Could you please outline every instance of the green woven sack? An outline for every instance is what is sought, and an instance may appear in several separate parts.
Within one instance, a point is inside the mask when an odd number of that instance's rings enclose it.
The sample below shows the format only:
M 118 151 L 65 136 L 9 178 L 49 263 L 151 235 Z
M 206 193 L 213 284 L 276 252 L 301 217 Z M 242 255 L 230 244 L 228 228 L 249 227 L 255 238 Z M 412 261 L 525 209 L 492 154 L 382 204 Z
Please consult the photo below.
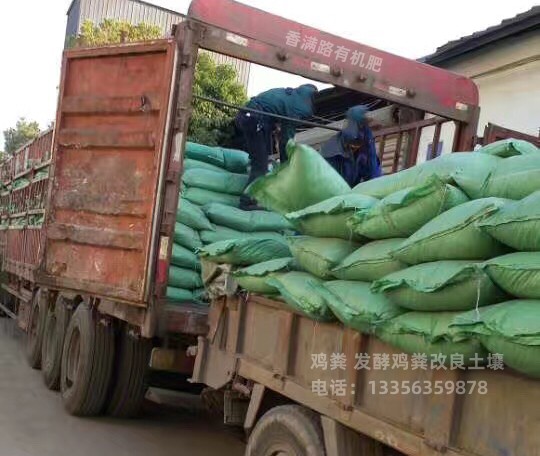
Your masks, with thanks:
M 322 279 L 329 279 L 333 276 L 331 270 L 345 258 L 358 248 L 358 245 L 349 241 L 331 238 L 318 238 L 306 236 L 290 236 L 288 240 L 291 251 L 298 264 L 305 270 Z
M 203 169 L 218 172 L 225 173 L 229 172 L 220 167 L 212 164 L 197 160 L 185 158 L 183 162 L 183 166 L 184 172 L 194 169 Z
M 245 232 L 278 231 L 283 231 L 292 229 L 291 225 L 282 215 L 272 212 L 259 210 L 249 211 L 245 211 L 237 208 L 233 208 L 219 203 L 210 203 L 205 208 L 205 213 L 212 222 L 219 225 L 240 231 Z
M 176 266 L 192 269 L 198 271 L 200 270 L 200 261 L 197 255 L 188 249 L 178 244 L 174 243 L 172 250 L 171 258 L 170 263 Z
M 322 282 L 317 278 L 306 272 L 293 272 L 278 274 L 267 279 L 267 284 L 277 290 L 286 303 L 294 310 L 303 314 L 316 321 L 331 321 L 336 319 L 330 309 L 326 300 L 319 291 Z
M 185 150 L 187 158 L 201 161 L 209 163 L 232 172 L 241 173 L 246 173 L 249 163 L 249 155 L 245 152 L 239 150 L 229 149 L 218 147 L 212 147 L 191 142 L 186 142 L 186 150 Z
M 535 145 L 523 140 L 519 140 L 511 138 L 509 139 L 501 140 L 482 147 L 475 152 L 493 155 L 504 158 L 520 155 L 537 154 L 540 150 Z
M 351 193 L 333 197 L 316 204 L 307 207 L 299 211 L 293 212 L 286 215 L 287 219 L 297 227 L 302 234 L 318 237 L 322 237 L 339 238 L 348 240 L 358 238 L 347 225 L 348 219 L 358 210 L 362 210 L 372 207 L 377 201 L 375 198 L 364 195 Z
M 456 152 L 454 153 L 442 155 L 434 159 L 396 173 L 370 180 L 359 184 L 353 188 L 353 192 L 372 196 L 381 199 L 397 191 L 423 184 L 432 176 L 436 176 L 445 183 L 454 183 L 454 173 L 463 170 L 468 170 L 471 176 L 476 176 L 477 179 L 485 180 L 496 166 L 498 162 L 503 160 L 498 157 L 492 156 L 485 154 L 479 154 L 467 152 Z
M 291 255 L 287 243 L 284 239 L 252 238 L 244 238 L 217 242 L 206 246 L 199 250 L 200 257 L 215 263 L 223 263 L 235 265 L 251 265 L 274 259 L 288 257 Z
M 453 326 L 461 331 L 468 332 L 474 335 L 479 335 L 481 341 L 490 352 L 502 354 L 504 363 L 520 372 L 533 377 L 540 377 L 540 300 L 511 300 L 458 315 L 454 320 Z
M 166 297 L 170 300 L 180 302 L 189 302 L 195 300 L 194 295 L 192 290 L 190 290 L 169 286 L 168 285 L 166 292 Z
M 520 252 L 509 254 L 491 259 L 484 264 L 487 273 L 495 283 L 511 295 L 521 298 L 527 298 L 540 299 L 540 252 Z
M 372 283 L 372 289 L 373 293 L 383 293 L 395 304 L 411 310 L 424 311 L 450 311 L 467 310 L 503 301 L 508 297 L 496 286 L 478 264 L 465 261 L 454 260 L 419 264 L 393 273 Z
M 425 225 L 411 236 L 397 249 L 390 254 L 404 263 L 413 264 L 442 260 L 479 260 L 488 259 L 505 253 L 505 247 L 486 233 L 477 227 L 477 222 L 494 213 L 504 204 L 506 200 L 495 198 L 487 198 L 468 202 L 453 208 L 439 215 Z
M 370 282 L 383 277 L 391 273 L 407 267 L 407 265 L 397 260 L 390 256 L 390 252 L 396 249 L 403 243 L 404 239 L 398 238 L 394 239 L 387 239 L 378 241 L 374 241 L 361 247 L 346 257 L 332 270 L 332 274 L 336 277 L 343 280 L 354 280 Z
M 463 366 L 475 365 L 474 358 L 485 358 L 486 353 L 479 341 L 461 329 L 452 327 L 452 323 L 459 312 L 409 312 L 399 316 L 380 326 L 376 331 L 377 336 L 385 342 L 409 354 L 425 354 L 431 359 L 437 357 L 446 365 L 450 364 L 452 355 L 460 355 L 463 359 Z
M 203 285 L 200 273 L 191 269 L 183 268 L 172 265 L 169 268 L 169 274 L 168 285 L 174 287 L 192 290 L 203 287 Z
M 225 227 L 214 225 L 212 230 L 204 230 L 200 232 L 201 241 L 206 245 L 216 242 L 236 239 L 257 238 L 263 238 L 280 240 L 284 239 L 283 235 L 275 232 L 261 232 L 245 233 Z
M 517 250 L 524 251 L 540 251 L 540 191 L 536 191 L 522 200 L 509 202 L 503 206 L 491 216 L 479 222 L 478 226 L 499 241 Z
M 292 257 L 285 257 L 260 263 L 244 268 L 236 270 L 233 274 L 233 276 L 241 288 L 251 292 L 263 294 L 275 294 L 277 289 L 267 284 L 267 279 L 274 276 L 276 273 L 287 272 L 296 269 L 295 262 Z
M 194 252 L 199 248 L 203 246 L 199 235 L 197 231 L 186 225 L 177 222 L 175 225 L 174 236 L 174 242 L 185 247 L 191 251 Z
M 335 196 L 350 192 L 350 187 L 334 168 L 316 151 L 307 145 L 297 144 L 291 140 L 287 145 L 287 153 L 289 158 L 287 162 L 279 166 L 270 173 L 257 179 L 248 186 L 246 192 L 266 208 L 284 215 L 290 212 L 297 211 Z
M 233 195 L 241 195 L 244 191 L 248 182 L 248 175 L 244 174 L 238 174 L 227 172 L 216 172 L 211 170 L 201 169 L 192 169 L 184 172 L 182 179 L 183 182 L 186 186 L 199 188 L 221 193 Z
M 481 176 L 475 175 L 473 170 L 466 169 L 457 171 L 454 175 L 454 179 L 459 186 L 472 198 L 495 197 L 506 198 L 517 200 L 524 198 L 540 189 L 540 154 L 531 154 L 515 156 L 500 160 L 497 165 L 488 176 Z M 485 154 L 478 154 L 476 155 L 489 156 Z
M 179 200 L 176 218 L 177 221 L 186 225 L 195 230 L 211 230 L 213 229 L 212 225 L 202 210 L 196 205 L 184 198 L 180 198 Z
M 423 184 L 396 192 L 386 197 L 369 209 L 359 211 L 349 220 L 349 225 L 355 234 L 372 239 L 383 239 L 409 236 L 442 212 L 468 201 L 467 196 L 457 188 L 445 183 L 434 175 Z
M 326 300 L 331 310 L 344 325 L 363 333 L 372 333 L 376 327 L 389 320 L 397 316 L 402 314 L 406 311 L 394 305 L 383 295 L 375 294 L 370 291 L 370 284 L 365 282 L 344 281 L 343 280 L 324 282 L 318 290 Z
M 201 206 L 218 201 L 224 205 L 236 207 L 239 206 L 240 200 L 238 195 L 232 195 L 195 187 L 185 187 L 182 193 L 182 198 L 186 199 L 197 205 Z

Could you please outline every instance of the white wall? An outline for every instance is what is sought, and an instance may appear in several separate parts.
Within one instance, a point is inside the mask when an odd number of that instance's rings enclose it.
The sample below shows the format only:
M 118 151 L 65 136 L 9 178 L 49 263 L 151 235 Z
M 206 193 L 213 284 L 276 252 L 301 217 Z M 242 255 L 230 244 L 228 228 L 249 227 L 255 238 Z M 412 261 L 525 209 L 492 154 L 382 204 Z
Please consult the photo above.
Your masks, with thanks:
M 478 133 L 482 137 L 486 123 L 490 122 L 525 133 L 537 136 L 540 128 L 540 31 L 536 31 L 503 40 L 474 52 L 462 56 L 457 60 L 445 66 L 446 69 L 471 77 L 479 88 L 481 109 Z

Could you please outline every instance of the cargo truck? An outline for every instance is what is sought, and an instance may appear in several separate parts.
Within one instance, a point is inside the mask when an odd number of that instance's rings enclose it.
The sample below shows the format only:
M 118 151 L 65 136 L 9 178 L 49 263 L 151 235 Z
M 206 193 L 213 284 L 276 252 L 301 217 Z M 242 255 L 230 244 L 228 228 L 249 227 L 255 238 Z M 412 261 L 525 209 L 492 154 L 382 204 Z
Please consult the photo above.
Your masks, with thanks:
M 176 26 L 172 39 L 64 51 L 55 130 L 42 135 L 37 159 L 29 159 L 34 143 L 27 145 L 2 165 L 2 227 L 0 238 L 3 271 L 8 275 L 1 306 L 27 331 L 28 359 L 33 367 L 42 367 L 47 386 L 60 389 L 67 411 L 78 416 L 104 413 L 128 417 L 138 409 L 145 391 L 144 377 L 147 367 L 191 375 L 194 360 L 186 355 L 187 348 L 200 344 L 194 380 L 214 386 L 228 386 L 237 375 L 247 380 L 246 397 L 251 396 L 246 428 L 254 426 L 271 389 L 274 397 L 304 405 L 290 416 L 316 416 L 308 408 L 327 415 L 335 429 L 345 416 L 354 417 L 355 430 L 411 454 L 419 454 L 421 436 L 420 409 L 404 404 L 397 424 L 387 424 L 391 417 L 375 418 L 365 411 L 357 412 L 353 404 L 326 402 L 322 409 L 308 392 L 284 394 L 276 385 L 297 385 L 288 381 L 290 360 L 284 353 L 295 353 L 303 341 L 291 338 L 295 315 L 276 310 L 258 333 L 270 343 L 261 352 L 253 341 L 254 358 L 282 354 L 277 371 L 268 370 L 268 363 L 255 363 L 258 374 L 238 369 L 244 355 L 237 350 L 239 340 L 249 340 L 238 332 L 227 339 L 227 356 L 207 360 L 222 324 L 223 312 L 209 311 L 190 302 L 172 306 L 165 297 L 186 138 L 192 105 L 195 64 L 199 50 L 204 49 L 345 88 L 418 112 L 418 119 L 379 129 L 375 133 L 379 154 L 387 173 L 416 164 L 421 143 L 438 144 L 442 130 L 452 132 L 452 151 L 472 150 L 479 114 L 477 86 L 468 78 L 397 56 L 231 1 L 193 0 L 187 20 Z M 438 452 L 447 448 L 452 410 L 446 403 L 434 404 L 433 435 L 425 447 Z M 49 168 L 45 186 L 35 179 L 41 168 Z M 29 182 L 22 190 L 14 188 L 15 182 L 26 176 Z M 340 338 L 347 333 L 337 326 L 327 329 Z M 485 451 L 453 454 L 504 454 Z M 537 384 L 529 391 L 538 397 Z M 213 366 L 212 374 L 203 369 Z M 35 215 L 44 215 L 43 223 Z

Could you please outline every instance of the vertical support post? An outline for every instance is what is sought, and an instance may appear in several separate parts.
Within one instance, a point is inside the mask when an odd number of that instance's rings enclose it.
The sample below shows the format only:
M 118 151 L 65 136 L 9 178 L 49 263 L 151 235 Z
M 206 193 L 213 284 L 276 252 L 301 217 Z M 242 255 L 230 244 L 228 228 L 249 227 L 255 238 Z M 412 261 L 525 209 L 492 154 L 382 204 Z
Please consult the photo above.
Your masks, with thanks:
M 400 131 L 396 142 L 396 149 L 394 155 L 394 159 L 392 167 L 392 172 L 394 173 L 398 171 L 399 160 L 400 158 L 401 152 L 401 148 L 403 136 L 403 132 Z
M 192 92 L 200 35 L 200 26 L 192 21 L 186 21 L 176 26 L 175 37 L 179 52 L 177 67 L 178 82 L 175 88 L 177 102 L 173 112 L 173 120 L 172 137 L 169 149 L 165 178 L 164 200 L 162 210 L 159 237 L 159 252 L 156 271 L 156 288 L 154 292 L 158 299 L 165 295 L 168 276 L 169 262 L 172 250 L 174 229 L 179 196 L 179 186 L 182 170 L 183 156 L 192 108 Z
M 457 146 L 455 151 L 469 151 L 473 150 L 474 145 L 477 134 L 478 123 L 479 119 L 480 107 L 470 107 L 475 110 L 471 114 L 469 122 L 465 124 L 460 122 L 459 137 L 457 142 Z
M 439 156 L 438 151 L 438 146 L 440 138 L 441 126 L 441 122 L 436 122 L 435 127 L 434 134 L 432 144 L 432 150 L 431 159 L 435 158 Z

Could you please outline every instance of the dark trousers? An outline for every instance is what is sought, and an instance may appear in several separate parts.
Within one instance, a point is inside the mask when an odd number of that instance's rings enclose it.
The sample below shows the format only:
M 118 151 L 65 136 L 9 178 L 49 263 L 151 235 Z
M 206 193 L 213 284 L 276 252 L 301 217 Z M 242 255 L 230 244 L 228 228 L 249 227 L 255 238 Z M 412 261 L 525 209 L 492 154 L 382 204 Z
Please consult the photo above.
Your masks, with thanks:
M 239 112 L 236 118 L 236 123 L 237 127 L 242 133 L 247 151 L 249 153 L 251 161 L 251 166 L 249 178 L 249 183 L 261 176 L 266 174 L 268 169 L 268 163 L 272 150 L 272 133 L 274 126 L 272 119 L 256 114 L 243 112 Z

